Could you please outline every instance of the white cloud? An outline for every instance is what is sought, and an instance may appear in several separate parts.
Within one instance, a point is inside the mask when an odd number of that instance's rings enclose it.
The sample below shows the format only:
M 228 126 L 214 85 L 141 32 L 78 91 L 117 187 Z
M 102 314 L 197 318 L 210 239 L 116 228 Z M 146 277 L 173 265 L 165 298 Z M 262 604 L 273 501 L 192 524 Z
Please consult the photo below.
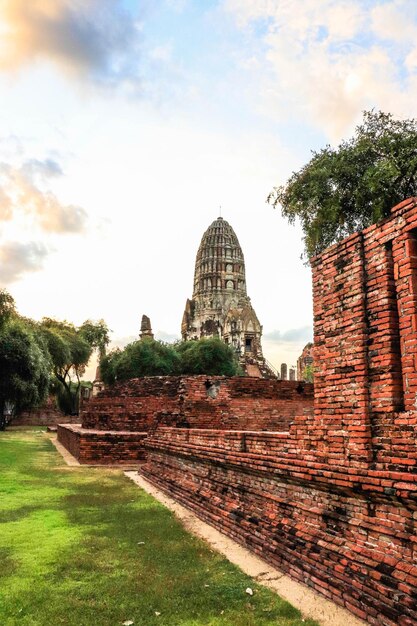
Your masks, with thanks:
M 42 160 L 30 159 L 17 166 L 9 163 L 0 162 L 0 221 L 9 220 L 16 214 L 21 213 L 34 218 L 36 223 L 46 232 L 55 233 L 82 233 L 85 229 L 87 214 L 83 208 L 61 203 L 54 193 L 47 187 L 52 179 L 62 175 L 61 166 L 55 161 L 50 159 Z
M 377 5 L 371 12 L 371 26 L 374 33 L 380 38 L 389 41 L 393 41 L 401 47 L 405 41 L 414 42 L 417 36 L 417 26 L 416 21 L 417 13 L 415 5 L 406 0 L 394 0 L 394 1 Z
M 26 243 L 16 242 L 8 242 L 0 245 L 0 284 L 7 285 L 18 280 L 26 273 L 37 271 L 42 268 L 43 262 L 48 254 L 48 249 L 43 243 L 37 242 L 30 242 Z
M 312 122 L 327 134 L 332 141 L 337 141 L 349 131 L 358 120 L 363 110 L 375 107 L 401 115 L 414 115 L 414 102 L 417 95 L 414 71 L 417 65 L 416 41 L 417 37 L 417 8 L 412 0 L 373 1 L 368 3 L 353 0 L 348 3 L 337 0 L 306 0 L 301 3 L 290 0 L 225 0 L 225 9 L 235 15 L 238 24 L 257 36 L 263 31 L 264 55 L 271 72 L 264 91 L 264 96 L 273 115 L 281 114 L 302 116 L 307 123 Z
M 121 0 L 29 0 L 0 0 L 0 71 L 13 71 L 39 60 L 48 60 L 68 74 L 79 77 L 87 77 L 97 82 L 117 82 L 134 77 L 139 43 L 139 30 L 136 26 L 133 17 L 125 11 Z

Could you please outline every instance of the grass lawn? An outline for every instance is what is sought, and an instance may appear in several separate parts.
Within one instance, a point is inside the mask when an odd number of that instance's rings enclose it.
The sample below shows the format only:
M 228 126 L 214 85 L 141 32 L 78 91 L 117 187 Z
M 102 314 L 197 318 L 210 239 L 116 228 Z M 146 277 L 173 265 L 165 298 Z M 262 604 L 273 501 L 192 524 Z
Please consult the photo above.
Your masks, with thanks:
M 68 468 L 42 431 L 25 429 L 0 432 L 0 625 L 52 626 L 63 624 L 78 626 L 114 626 L 131 621 L 137 626 L 318 626 L 313 620 L 302 620 L 298 611 L 270 591 L 257 585 L 247 576 L 200 540 L 189 535 L 168 510 L 124 477 L 121 471 L 89 468 Z M 250 586 L 255 593 L 252 597 L 244 592 Z

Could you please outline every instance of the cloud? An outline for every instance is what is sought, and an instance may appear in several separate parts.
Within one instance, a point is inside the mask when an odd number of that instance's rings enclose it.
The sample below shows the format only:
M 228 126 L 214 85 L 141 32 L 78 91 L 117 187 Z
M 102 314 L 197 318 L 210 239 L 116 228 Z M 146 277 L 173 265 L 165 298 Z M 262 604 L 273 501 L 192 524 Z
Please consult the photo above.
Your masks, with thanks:
M 15 282 L 21 278 L 23 274 L 41 269 L 44 260 L 48 254 L 48 249 L 43 243 L 35 242 L 24 243 L 16 242 L 8 242 L 0 246 L 0 284 L 6 285 Z
M 301 4 L 290 0 L 225 0 L 224 7 L 234 15 L 239 26 L 258 37 L 263 32 L 263 46 L 258 46 L 264 66 L 269 67 L 270 73 L 264 88 L 264 98 L 273 113 L 294 114 L 316 125 L 327 134 L 332 141 L 338 141 L 358 120 L 363 109 L 375 107 L 390 111 L 398 115 L 414 115 L 413 103 L 417 94 L 417 76 L 415 72 L 417 64 L 417 7 L 414 0 L 372 0 L 368 3 L 361 0 L 304 0 Z
M 263 335 L 263 339 L 270 343 L 273 343 L 281 345 L 283 344 L 300 343 L 306 343 L 312 340 L 313 334 L 313 330 L 311 326 L 306 326 L 294 329 L 290 329 L 286 331 L 282 332 L 278 330 L 274 330 L 270 332 Z
M 82 207 L 62 204 L 53 192 L 48 188 L 51 180 L 63 174 L 61 167 L 55 160 L 49 159 L 44 160 L 30 159 L 17 166 L 0 161 L 0 221 L 11 220 L 14 215 L 22 213 L 28 216 L 33 216 L 36 222 L 45 232 L 54 233 L 82 233 L 85 229 L 88 214 Z
M 101 83 L 117 82 L 133 75 L 137 58 L 139 38 L 139 30 L 132 16 L 124 9 L 122 0 L 0 0 L 0 71 L 13 71 L 39 60 L 48 60 L 68 74 L 79 77 L 87 77 Z
M 173 343 L 180 340 L 180 336 L 177 334 L 170 333 L 162 330 L 159 330 L 155 332 L 155 338 L 160 341 L 168 343 Z

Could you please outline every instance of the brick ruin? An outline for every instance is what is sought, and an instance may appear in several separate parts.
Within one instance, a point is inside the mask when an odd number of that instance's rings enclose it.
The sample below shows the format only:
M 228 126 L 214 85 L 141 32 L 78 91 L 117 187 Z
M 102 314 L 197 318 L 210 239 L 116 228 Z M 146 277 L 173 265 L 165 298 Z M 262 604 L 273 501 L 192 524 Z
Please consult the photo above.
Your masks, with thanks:
M 294 577 L 373 624 L 409 626 L 417 624 L 417 448 L 416 441 L 417 419 L 417 199 L 411 199 L 394 208 L 391 217 L 339 243 L 312 260 L 314 293 L 315 359 L 315 413 L 296 416 L 287 432 L 254 432 L 198 427 L 198 415 L 192 428 L 160 427 L 147 439 L 148 460 L 140 472 L 207 521 Z
M 308 410 L 308 387 L 295 382 L 242 379 L 212 380 L 201 388 L 205 381 L 189 379 L 189 393 L 181 391 L 185 382 L 166 382 L 166 395 L 158 394 L 161 408 L 147 400 L 139 408 L 125 398 L 138 397 L 138 382 L 133 381 L 123 389 L 109 390 L 91 402 L 102 402 L 102 413 L 91 403 L 83 419 L 86 426 L 119 429 L 129 433 L 128 425 L 148 424 L 144 445 L 147 457 L 139 472 L 207 521 L 287 573 L 371 623 L 386 626 L 411 626 L 417 624 L 417 440 L 417 198 L 410 199 L 395 207 L 390 218 L 348 238 L 313 259 L 315 392 L 314 411 Z M 291 386 L 284 403 L 284 386 L 281 400 L 288 413 L 279 419 L 278 398 L 258 398 L 256 384 L 271 383 Z M 239 387 L 229 380 L 250 381 L 255 387 Z M 306 396 L 292 413 L 300 394 Z
M 181 376 L 177 377 L 154 377 L 135 379 L 109 387 L 83 404 L 81 412 L 82 424 L 62 424 L 58 426 L 58 440 L 83 464 L 112 464 L 129 463 L 145 460 L 145 438 L 162 426 L 185 428 L 201 428 L 215 430 L 286 431 L 296 415 L 313 412 L 313 385 L 288 381 L 246 377 L 198 376 Z

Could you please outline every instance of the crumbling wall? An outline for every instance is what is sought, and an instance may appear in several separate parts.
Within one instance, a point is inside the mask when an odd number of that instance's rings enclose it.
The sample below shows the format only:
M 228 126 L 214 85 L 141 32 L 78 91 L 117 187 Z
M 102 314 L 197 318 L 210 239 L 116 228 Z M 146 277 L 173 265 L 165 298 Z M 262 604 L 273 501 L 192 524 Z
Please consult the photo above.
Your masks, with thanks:
M 395 626 L 411 626 L 417 623 L 417 407 L 417 199 L 413 198 L 395 207 L 391 217 L 333 246 L 312 261 L 313 277 L 315 344 L 315 413 L 296 416 L 286 433 L 167 428 L 159 428 L 147 441 L 148 460 L 143 469 L 144 475 L 219 528 L 276 565 L 373 624 Z
M 137 431 L 153 429 L 159 424 L 206 428 L 252 430 L 288 430 L 290 423 L 296 415 L 311 411 L 313 407 L 313 386 L 310 384 L 268 379 L 257 379 L 245 377 L 224 377 L 190 376 L 188 377 L 151 377 L 131 380 L 125 383 L 119 383 L 101 393 L 86 404 L 81 414 L 83 427 L 103 430 L 114 429 Z
M 42 407 L 36 408 L 22 412 L 13 418 L 11 425 L 16 426 L 55 426 L 60 422 L 64 421 L 69 422 L 79 422 L 78 416 L 65 416 L 64 413 L 57 408 L 54 397 L 50 397 Z

